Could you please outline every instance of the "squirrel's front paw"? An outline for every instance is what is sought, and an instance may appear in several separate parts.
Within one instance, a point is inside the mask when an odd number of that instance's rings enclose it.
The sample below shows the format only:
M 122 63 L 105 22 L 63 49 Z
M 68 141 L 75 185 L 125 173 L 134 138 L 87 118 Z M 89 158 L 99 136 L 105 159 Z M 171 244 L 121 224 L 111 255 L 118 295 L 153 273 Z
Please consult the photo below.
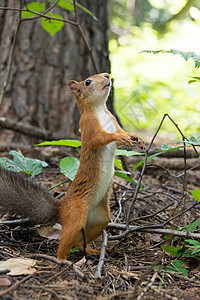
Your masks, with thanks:
M 134 142 L 131 135 L 122 133 L 121 135 L 120 133 L 120 138 L 118 138 L 119 147 L 120 146 L 133 147 L 133 146 L 135 142 L 135 140 Z
M 141 149 L 145 149 L 145 143 L 143 139 L 139 136 L 134 134 L 131 135 L 131 140 L 133 141 L 133 145 L 131 146 L 135 145 L 135 144 L 137 141 L 138 145 Z

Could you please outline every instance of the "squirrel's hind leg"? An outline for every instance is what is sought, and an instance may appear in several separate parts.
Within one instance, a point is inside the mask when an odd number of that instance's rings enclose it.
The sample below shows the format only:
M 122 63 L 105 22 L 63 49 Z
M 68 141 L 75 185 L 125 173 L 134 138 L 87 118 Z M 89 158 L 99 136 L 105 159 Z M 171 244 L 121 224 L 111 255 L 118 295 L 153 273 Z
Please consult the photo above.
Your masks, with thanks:
M 86 223 L 87 218 L 87 214 L 85 211 L 82 213 L 78 213 L 78 215 L 74 213 L 72 218 L 66 222 L 61 220 L 62 226 L 62 231 L 61 235 L 58 249 L 57 254 L 57 258 L 61 260 L 65 260 L 67 255 L 72 247 L 79 245 L 83 245 L 83 241 L 82 228 L 84 228 Z

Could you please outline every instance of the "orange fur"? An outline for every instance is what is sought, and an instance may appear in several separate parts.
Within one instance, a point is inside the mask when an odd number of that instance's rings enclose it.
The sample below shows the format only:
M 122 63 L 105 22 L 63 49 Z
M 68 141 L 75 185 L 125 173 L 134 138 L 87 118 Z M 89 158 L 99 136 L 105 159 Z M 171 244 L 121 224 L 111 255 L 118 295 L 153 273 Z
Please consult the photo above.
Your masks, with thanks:
M 83 241 L 82 230 L 84 227 L 86 243 L 90 242 L 97 238 L 106 227 L 110 219 L 109 198 L 111 190 L 113 170 L 109 171 L 109 166 L 113 167 L 110 161 L 114 159 L 115 142 L 119 145 L 133 146 L 137 141 L 141 147 L 145 146 L 143 140 L 137 135 L 125 132 L 119 125 L 113 115 L 106 109 L 106 101 L 110 91 L 111 81 L 107 73 L 102 73 L 90 77 L 84 81 L 79 83 L 75 81 L 68 81 L 68 88 L 75 94 L 78 106 L 81 114 L 80 123 L 82 141 L 80 165 L 79 169 L 67 193 L 60 203 L 60 219 L 62 226 L 62 231 L 57 256 L 60 260 L 66 259 L 66 255 L 73 246 L 83 247 Z M 86 248 L 88 253 L 96 253 L 96 250 Z M 105 155 L 108 155 L 108 162 L 106 159 Z

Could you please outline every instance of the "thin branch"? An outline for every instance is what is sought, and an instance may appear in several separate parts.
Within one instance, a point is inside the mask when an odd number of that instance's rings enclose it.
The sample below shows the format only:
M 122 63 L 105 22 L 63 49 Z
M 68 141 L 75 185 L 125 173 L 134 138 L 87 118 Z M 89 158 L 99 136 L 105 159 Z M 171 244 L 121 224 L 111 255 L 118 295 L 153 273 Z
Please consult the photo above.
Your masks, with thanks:
M 103 230 L 103 242 L 101 248 L 100 256 L 99 261 L 95 274 L 95 278 L 100 279 L 102 278 L 101 274 L 105 259 L 105 256 L 108 239 L 108 236 L 105 230 Z
M 115 217 L 114 222 L 115 224 L 117 220 L 121 214 L 122 208 L 121 200 L 122 202 L 122 200 L 125 196 L 128 191 L 129 185 L 130 187 L 131 182 L 130 181 L 127 185 L 127 190 L 124 190 L 119 200 L 118 201 L 119 209 L 117 210 L 119 210 L 116 217 Z
M 129 227 L 130 215 L 132 211 L 134 203 L 135 203 L 139 189 L 140 189 L 141 183 L 143 177 L 147 162 L 148 154 L 151 147 L 162 125 L 167 115 L 168 114 L 165 114 L 162 119 L 159 126 L 150 143 L 146 151 L 144 161 L 142 170 L 137 183 L 133 198 L 130 206 L 128 211 L 126 224 L 126 228 L 127 234 L 129 231 Z
M 26 10 L 21 8 L 2 7 L 0 7 L 0 10 L 8 10 L 19 11 L 20 13 L 23 11 L 27 12 L 28 11 L 32 13 L 37 15 L 39 17 L 33 17 L 20 19 L 23 21 L 32 20 L 36 18 L 42 17 L 46 18 L 50 20 L 54 20 L 63 22 L 68 23 L 74 26 L 76 26 L 85 44 L 91 59 L 93 67 L 96 73 L 99 73 L 96 63 L 94 58 L 92 49 L 89 44 L 81 26 L 79 22 L 79 18 L 78 11 L 76 3 L 76 0 L 73 0 L 73 4 L 74 8 L 76 22 L 71 21 L 71 20 L 56 18 L 51 16 L 47 16 L 45 13 L 50 10 L 50 9 L 41 13 L 36 12 L 31 10 L 27 8 Z M 50 8 L 52 9 L 55 5 L 54 5 Z M 1 101 L 0 103 L 1 105 Z
M 141 184 L 142 179 L 143 177 L 147 162 L 147 160 L 150 148 L 151 148 L 154 141 L 164 121 L 167 116 L 170 120 L 175 126 L 181 135 L 183 139 L 188 140 L 184 135 L 178 126 L 174 121 L 169 115 L 170 114 L 164 114 L 164 115 L 157 130 L 152 139 L 146 151 L 144 161 L 142 170 L 137 183 L 136 187 L 131 204 L 128 211 L 126 225 L 126 234 L 130 233 L 129 232 L 129 228 L 130 214 L 132 213 L 133 205 L 135 204 L 137 197 Z M 197 155 L 199 156 L 198 152 L 195 147 L 194 145 L 193 148 Z M 184 153 L 184 157 L 186 157 L 185 155 Z
M 20 219 L 12 220 L 0 221 L 0 225 L 10 225 L 23 224 L 31 221 L 30 220 L 29 218 L 24 218 L 26 219 Z
M 70 261 L 68 260 L 61 261 L 58 259 L 56 257 L 43 254 L 32 254 L 28 255 L 29 257 L 34 258 L 34 257 L 37 258 L 42 258 L 53 262 L 57 264 L 62 266 L 65 265 L 66 265 L 73 268 L 74 272 L 80 277 L 85 280 L 86 279 L 88 279 L 85 276 L 77 266 Z
M 95 60 L 93 54 L 92 49 L 89 44 L 85 35 L 80 24 L 79 19 L 78 11 L 76 3 L 76 0 L 73 0 L 74 11 L 75 13 L 76 25 L 83 40 L 88 50 L 89 54 L 90 55 L 93 66 L 96 73 L 99 73 Z
M 158 274 L 159 273 L 155 272 L 151 279 L 151 280 L 147 285 L 140 294 L 140 295 L 135 299 L 140 300 L 144 299 L 145 292 L 146 294 L 147 292 L 150 288 L 152 288 L 153 285 L 155 281 L 158 276 Z
M 6 289 L 2 291 L 0 291 L 0 296 L 2 296 L 6 294 L 11 291 L 25 281 L 32 277 L 36 272 L 35 272 L 31 274 L 30 274 L 24 278 L 14 283 L 13 285 Z
M 170 120 L 175 126 L 181 135 L 183 140 L 185 140 L 190 141 L 188 139 L 182 132 L 178 126 L 178 124 L 174 122 L 174 120 L 168 115 L 170 114 L 166 114 L 163 116 L 167 116 Z M 199 156 L 199 154 L 195 146 L 193 144 L 192 146 L 194 150 L 197 155 L 198 158 Z
M 154 213 L 139 217 L 134 219 L 133 222 L 140 220 L 145 220 L 143 219 L 151 218 L 157 215 L 165 210 L 171 206 L 175 204 L 173 203 L 171 203 L 169 204 L 163 208 L 155 212 Z
M 56 2 L 51 6 L 43 11 L 41 12 L 44 14 L 45 14 L 50 11 L 56 6 L 59 1 L 60 0 L 56 0 Z M 33 17 L 24 18 L 20 21 L 33 20 L 40 18 L 42 16 L 35 16 Z M 30 11 L 27 6 L 26 1 L 24 1 L 25 3 L 25 5 L 28 11 Z
M 68 23 L 74 26 L 76 26 L 78 25 L 74 22 L 70 20 L 57 18 L 55 17 L 48 16 L 42 13 L 40 13 L 33 11 L 29 9 L 27 10 L 18 8 L 4 7 L 0 7 L 0 10 L 7 10 L 18 11 L 22 12 L 23 11 L 27 12 L 28 11 L 39 16 L 39 17 L 43 17 L 48 19 L 51 20 L 62 21 L 60 22 Z M 25 19 L 21 19 L 24 20 L 29 20 L 32 18 L 23 18 Z
M 181 231 L 175 230 L 165 229 L 161 228 L 153 228 L 149 226 L 134 226 L 130 225 L 129 228 L 129 233 L 132 232 L 139 232 L 152 233 L 156 233 L 160 234 L 176 236 L 181 237 L 187 238 L 188 236 L 188 232 Z M 109 223 L 108 226 L 108 228 L 110 228 L 122 230 L 126 229 L 126 224 L 119 224 Z M 198 233 L 192 233 L 191 231 L 191 237 L 195 239 L 200 240 L 200 234 Z M 114 240 L 113 237 L 114 236 L 108 236 L 108 240 Z M 120 235 L 123 237 L 125 236 Z M 119 238 L 114 238 L 117 239 Z

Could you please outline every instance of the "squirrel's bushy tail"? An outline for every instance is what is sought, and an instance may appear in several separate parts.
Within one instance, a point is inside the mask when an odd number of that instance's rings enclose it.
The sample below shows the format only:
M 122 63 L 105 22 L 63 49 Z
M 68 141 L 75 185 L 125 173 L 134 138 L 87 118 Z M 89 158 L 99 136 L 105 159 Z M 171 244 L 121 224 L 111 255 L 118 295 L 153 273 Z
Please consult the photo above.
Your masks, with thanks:
M 30 224 L 43 224 L 52 223 L 58 221 L 59 209 L 58 202 L 49 192 L 39 185 L 35 183 L 31 180 L 20 175 L 20 174 L 0 168 L 0 216 L 6 215 L 9 217 L 15 217 L 28 218 Z

